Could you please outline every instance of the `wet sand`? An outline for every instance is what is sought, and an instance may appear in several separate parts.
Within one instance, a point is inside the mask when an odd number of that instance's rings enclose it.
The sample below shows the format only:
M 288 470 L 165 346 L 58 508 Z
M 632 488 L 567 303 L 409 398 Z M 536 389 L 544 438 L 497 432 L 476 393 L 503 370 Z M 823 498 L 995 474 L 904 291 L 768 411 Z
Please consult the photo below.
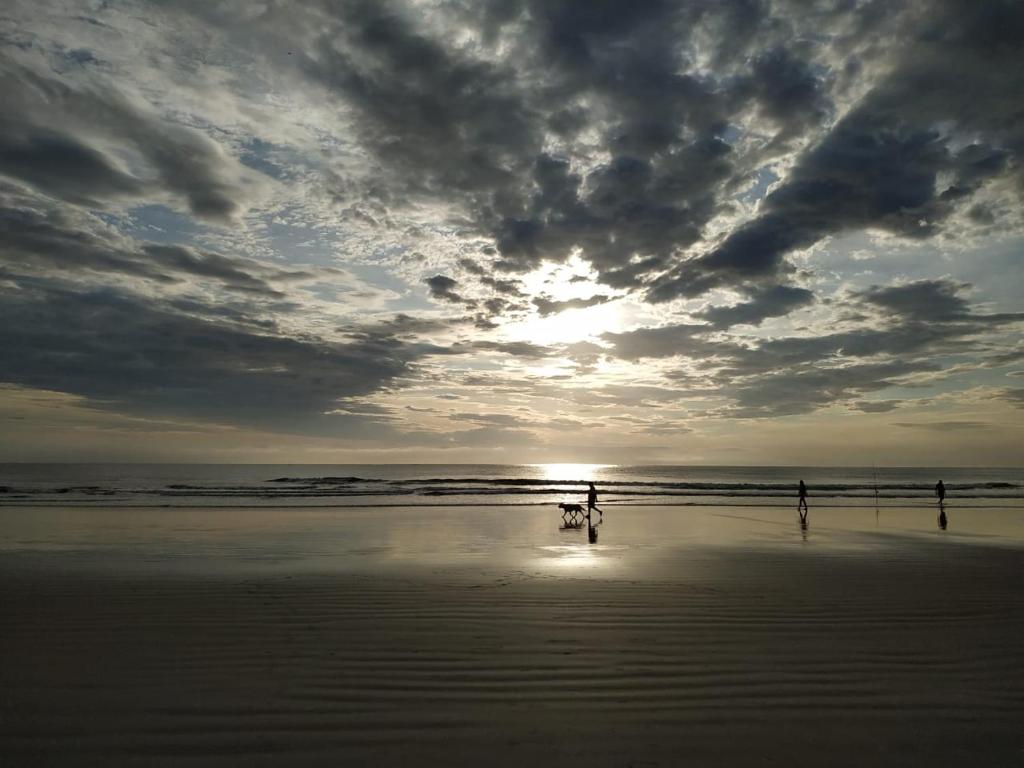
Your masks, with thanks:
M 869 529 L 870 518 L 812 516 L 807 539 L 787 513 L 705 510 L 667 519 L 663 510 L 612 510 L 596 545 L 587 545 L 585 532 L 557 532 L 549 512 L 526 512 L 502 529 L 504 517 L 467 518 L 465 510 L 423 519 L 424 513 L 319 517 L 320 529 L 307 531 L 313 517 L 200 516 L 186 525 L 173 513 L 97 519 L 40 514 L 31 520 L 4 510 L 0 572 L 0 747 L 3 764 L 376 765 L 802 765 L 1024 765 L 1024 547 L 1017 538 L 1020 510 L 974 521 L 985 535 L 969 532 L 968 513 L 950 514 L 963 533 L 935 532 L 931 510 L 906 512 L 922 529 Z M 307 532 L 331 557 L 297 557 Z M 442 520 L 449 536 L 431 538 Z

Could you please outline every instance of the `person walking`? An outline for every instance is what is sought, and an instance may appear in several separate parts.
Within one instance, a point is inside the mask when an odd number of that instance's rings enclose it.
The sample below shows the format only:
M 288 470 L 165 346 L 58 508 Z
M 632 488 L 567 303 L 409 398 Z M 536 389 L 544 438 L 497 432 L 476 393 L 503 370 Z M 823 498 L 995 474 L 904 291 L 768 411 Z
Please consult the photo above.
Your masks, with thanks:
M 798 506 L 798 512 L 800 513 L 801 521 L 805 523 L 808 510 L 807 499 L 807 488 L 802 478 L 799 482 L 798 495 L 799 493 Z
M 597 493 L 594 484 L 589 482 L 589 488 L 587 496 L 587 501 L 588 515 L 595 509 L 599 512 L 600 518 L 603 521 L 603 511 L 597 508 Z
M 943 482 L 940 480 L 935 487 L 935 494 L 937 497 L 940 505 L 944 503 L 945 495 L 945 488 Z

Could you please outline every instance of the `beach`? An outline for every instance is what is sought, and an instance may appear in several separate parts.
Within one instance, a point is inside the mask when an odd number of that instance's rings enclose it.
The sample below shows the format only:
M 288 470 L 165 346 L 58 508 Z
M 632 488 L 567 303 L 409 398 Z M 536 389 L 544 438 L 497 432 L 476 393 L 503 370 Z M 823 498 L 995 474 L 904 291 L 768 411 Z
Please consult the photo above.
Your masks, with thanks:
M 1024 626 L 1024 526 L 1019 509 L 949 510 L 949 530 L 937 529 L 934 508 L 811 510 L 809 528 L 802 531 L 793 509 L 632 507 L 608 509 L 595 545 L 579 530 L 562 531 L 548 508 L 242 509 L 221 510 L 2 508 L 0 748 L 7 764 L 374 765 L 774 765 L 1019 765 L 1024 757 L 1024 659 L 1018 645 Z

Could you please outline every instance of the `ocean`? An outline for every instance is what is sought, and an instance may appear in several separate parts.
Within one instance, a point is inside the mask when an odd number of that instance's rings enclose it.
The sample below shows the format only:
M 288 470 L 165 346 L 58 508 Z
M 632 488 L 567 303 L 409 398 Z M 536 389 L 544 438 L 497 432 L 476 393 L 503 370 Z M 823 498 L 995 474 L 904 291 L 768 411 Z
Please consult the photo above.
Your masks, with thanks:
M 797 483 L 806 481 L 812 506 L 913 506 L 934 504 L 934 484 L 944 481 L 948 504 L 964 507 L 1024 507 L 1024 469 L 1013 468 L 636 466 L 571 464 L 481 465 L 453 464 L 385 465 L 135 464 L 46 464 L 0 463 L 0 506 L 133 506 L 144 507 L 293 506 L 297 507 L 368 506 L 522 506 L 584 501 L 588 482 L 596 483 L 600 505 L 745 506 L 787 506 L 795 504 Z

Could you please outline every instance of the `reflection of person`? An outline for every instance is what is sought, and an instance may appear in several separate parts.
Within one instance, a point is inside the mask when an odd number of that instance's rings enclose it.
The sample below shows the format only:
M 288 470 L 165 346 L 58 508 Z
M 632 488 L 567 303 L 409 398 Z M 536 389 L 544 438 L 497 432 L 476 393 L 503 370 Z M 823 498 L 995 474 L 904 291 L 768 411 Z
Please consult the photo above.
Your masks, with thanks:
M 938 517 L 938 524 L 941 530 L 946 530 L 948 522 L 944 507 L 940 501 L 940 513 Z
M 799 487 L 798 492 L 799 496 L 798 505 L 798 510 L 801 514 L 801 519 L 804 521 L 808 510 L 807 501 L 807 489 L 802 478 L 799 482 Z
M 940 480 L 935 487 L 935 494 L 938 498 L 939 503 L 941 504 L 944 502 L 945 494 L 945 488 L 943 482 Z
M 603 511 L 602 511 L 596 507 L 597 501 L 597 493 L 593 483 L 589 483 L 589 488 L 587 496 L 587 501 L 588 515 L 589 517 L 590 512 L 596 509 L 599 513 L 601 519 L 603 520 Z

